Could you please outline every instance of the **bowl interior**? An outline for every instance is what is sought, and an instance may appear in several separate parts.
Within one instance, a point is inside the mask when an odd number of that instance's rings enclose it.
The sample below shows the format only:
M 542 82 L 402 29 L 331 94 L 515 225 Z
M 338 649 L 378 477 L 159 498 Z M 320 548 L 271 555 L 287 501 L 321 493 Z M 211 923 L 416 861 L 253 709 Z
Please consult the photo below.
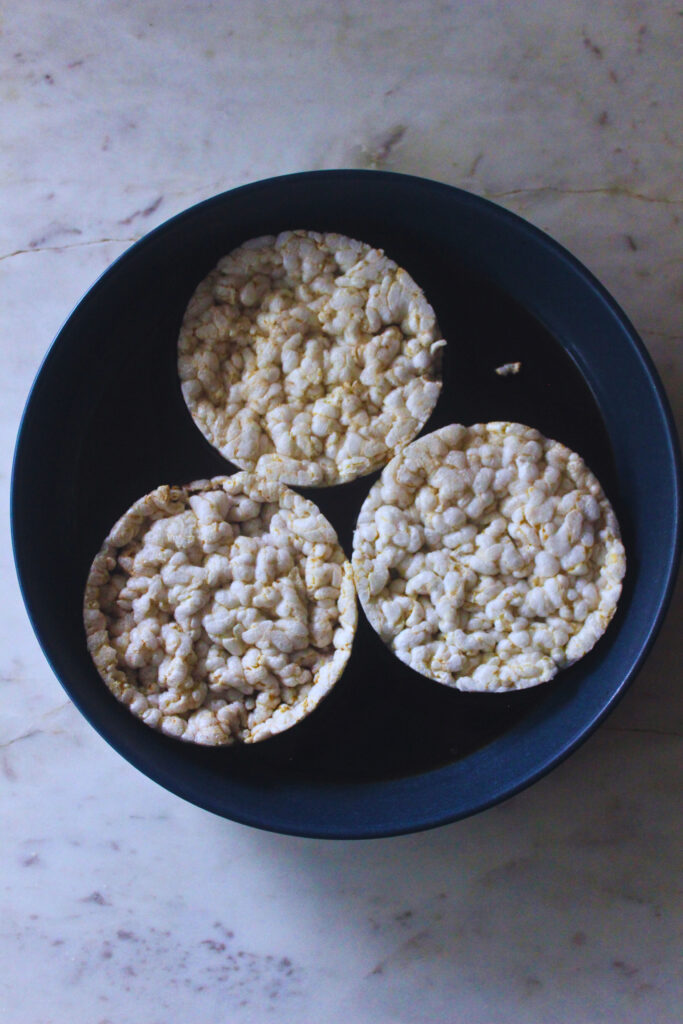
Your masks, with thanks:
M 13 509 L 15 553 L 26 602 L 39 638 L 67 692 L 102 735 L 144 772 L 181 795 L 226 816 L 276 830 L 316 835 L 375 835 L 426 827 L 470 813 L 512 792 L 545 771 L 586 735 L 622 690 L 652 639 L 670 588 L 678 537 L 676 449 L 665 403 L 643 350 L 613 302 L 570 256 L 522 221 L 473 196 L 429 182 L 373 172 L 319 172 L 271 180 L 221 195 L 171 220 L 128 251 L 94 286 L 63 328 L 38 375 L 24 418 L 15 463 Z M 286 733 L 250 748 L 210 750 L 163 737 L 136 721 L 106 690 L 87 655 L 81 617 L 82 594 L 90 563 L 115 519 L 138 497 L 162 483 L 179 483 L 234 471 L 195 428 L 183 401 L 176 373 L 176 340 L 184 309 L 195 286 L 223 254 L 250 237 L 297 227 L 344 233 L 383 248 L 424 287 L 446 339 L 443 393 L 425 431 L 453 422 L 513 420 L 529 424 L 579 452 L 600 479 L 618 515 L 627 550 L 628 570 L 618 614 L 607 634 L 587 657 L 546 685 L 512 695 L 463 695 L 413 673 L 389 653 L 361 615 L 351 661 L 334 691 L 309 718 Z M 336 488 L 305 490 L 335 526 L 348 556 L 357 512 L 377 474 Z M 520 373 L 501 378 L 497 365 L 520 361 Z

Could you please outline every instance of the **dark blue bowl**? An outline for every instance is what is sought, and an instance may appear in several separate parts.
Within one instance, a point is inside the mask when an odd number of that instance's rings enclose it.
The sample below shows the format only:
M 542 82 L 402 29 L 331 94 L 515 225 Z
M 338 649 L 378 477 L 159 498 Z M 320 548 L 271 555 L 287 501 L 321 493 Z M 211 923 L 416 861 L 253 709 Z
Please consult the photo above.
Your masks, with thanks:
M 93 286 L 59 333 L 32 387 L 18 439 L 13 476 L 12 517 L 16 564 L 28 612 L 45 653 L 67 693 L 93 726 L 128 761 L 172 792 L 224 817 L 273 831 L 320 837 L 369 837 L 410 832 L 446 823 L 486 808 L 536 780 L 571 752 L 598 725 L 632 680 L 654 640 L 670 596 L 679 555 L 681 490 L 677 441 L 665 395 L 645 349 L 617 304 L 579 262 L 546 235 L 487 200 L 432 181 L 377 171 L 321 171 L 271 179 L 224 193 L 173 218 L 129 249 Z M 180 483 L 230 470 L 196 430 L 184 406 L 176 375 L 176 338 L 184 308 L 195 286 L 221 256 L 249 237 L 297 227 L 344 233 L 382 247 L 426 289 L 447 340 L 444 390 L 427 431 L 451 422 L 522 421 L 578 450 L 601 479 L 619 517 L 629 561 L 621 605 L 606 635 L 586 658 L 545 685 L 512 695 L 462 695 L 416 675 L 389 654 L 362 618 L 349 667 L 331 695 L 307 720 L 279 737 L 248 748 L 210 750 L 170 739 L 147 728 L 116 702 L 100 680 L 87 654 L 81 618 L 82 593 L 91 560 L 113 522 L 136 498 L 161 483 Z M 348 554 L 355 516 L 375 476 L 312 494 L 336 527 Z M 509 361 L 523 362 L 518 376 L 499 377 L 494 367 Z

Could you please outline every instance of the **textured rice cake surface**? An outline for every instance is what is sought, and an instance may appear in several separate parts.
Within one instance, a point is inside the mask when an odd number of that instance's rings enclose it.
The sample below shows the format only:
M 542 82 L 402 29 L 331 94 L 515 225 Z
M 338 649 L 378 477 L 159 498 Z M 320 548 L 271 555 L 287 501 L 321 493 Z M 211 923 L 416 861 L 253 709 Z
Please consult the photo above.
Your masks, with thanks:
M 242 473 L 179 487 L 161 486 L 135 503 L 114 526 L 92 564 L 85 592 L 84 619 L 89 650 L 99 673 L 113 694 L 148 725 L 182 739 L 208 745 L 258 741 L 292 726 L 316 706 L 341 675 L 351 650 L 358 615 L 352 573 L 333 529 L 314 504 L 281 485 Z
M 178 364 L 183 394 L 195 423 L 215 447 L 237 466 L 283 482 L 298 485 L 330 485 L 365 475 L 387 462 L 394 451 L 417 436 L 435 406 L 441 387 L 439 349 L 443 344 L 432 307 L 410 275 L 378 249 L 344 236 L 299 230 L 251 240 L 225 256 L 197 288 L 187 308 L 179 336 Z
M 426 676 L 464 691 L 503 691 L 541 684 L 588 652 L 604 632 L 615 611 L 625 570 L 625 556 L 617 521 L 600 484 L 578 454 L 529 427 L 515 423 L 496 422 L 468 427 L 453 424 L 411 443 L 388 464 L 363 505 L 354 536 L 353 567 L 359 598 L 371 624 L 402 661 Z

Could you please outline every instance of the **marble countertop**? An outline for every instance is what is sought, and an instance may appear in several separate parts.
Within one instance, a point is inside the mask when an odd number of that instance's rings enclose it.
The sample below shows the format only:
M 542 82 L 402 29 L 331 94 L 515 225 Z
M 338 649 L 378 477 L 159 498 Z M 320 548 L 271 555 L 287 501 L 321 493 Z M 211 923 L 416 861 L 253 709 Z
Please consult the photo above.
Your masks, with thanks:
M 172 1024 L 179 1021 L 485 1024 L 662 1024 L 680 1019 L 682 693 L 681 587 L 650 659 L 623 701 L 588 743 L 540 783 L 484 814 L 425 834 L 359 843 L 311 841 L 263 833 L 211 816 L 158 787 L 116 755 L 72 707 L 45 662 L 27 620 L 15 578 L 3 499 L 0 592 L 0 771 L 2 880 L 0 1017 L 5 1024 Z M 181 209 L 226 188 L 283 172 L 343 166 L 391 169 L 431 177 L 491 198 L 549 232 L 578 256 L 609 289 L 635 324 L 662 375 L 679 424 L 683 421 L 683 350 L 680 311 L 681 233 L 679 60 L 683 13 L 671 4 L 638 0 L 480 2 L 344 2 L 222 3 L 28 0 L 0 6 L 0 214 L 1 486 L 7 496 L 15 433 L 32 378 L 60 324 L 97 276 L 134 240 Z

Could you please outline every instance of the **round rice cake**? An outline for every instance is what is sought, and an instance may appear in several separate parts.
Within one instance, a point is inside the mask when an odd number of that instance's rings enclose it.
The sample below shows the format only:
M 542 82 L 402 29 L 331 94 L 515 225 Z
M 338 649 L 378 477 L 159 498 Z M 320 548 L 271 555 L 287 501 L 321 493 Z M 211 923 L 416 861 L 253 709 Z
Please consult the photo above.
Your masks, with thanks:
M 398 657 L 417 672 L 460 690 L 497 692 L 529 687 L 544 682 L 588 652 L 607 628 L 619 599 L 626 563 L 617 520 L 601 486 L 579 455 L 527 426 L 505 421 L 471 426 L 449 425 L 410 444 L 387 465 L 362 506 L 354 536 L 352 564 L 359 598 L 370 623 Z
M 372 472 L 419 433 L 437 402 L 441 386 L 439 349 L 444 345 L 433 310 L 412 277 L 379 249 L 341 235 L 300 230 L 252 239 L 225 256 L 196 289 L 186 311 L 179 336 L 178 365 L 183 395 L 194 421 L 211 444 L 236 466 L 286 483 L 303 486 L 334 485 Z
M 206 745 L 256 742 L 290 727 L 316 707 L 342 673 L 349 657 L 358 616 L 351 567 L 329 522 L 314 504 L 280 484 L 241 473 L 179 487 L 161 486 L 134 503 L 112 529 L 93 562 L 85 589 L 84 616 L 88 648 L 100 675 L 113 694 L 148 725 L 167 734 Z

